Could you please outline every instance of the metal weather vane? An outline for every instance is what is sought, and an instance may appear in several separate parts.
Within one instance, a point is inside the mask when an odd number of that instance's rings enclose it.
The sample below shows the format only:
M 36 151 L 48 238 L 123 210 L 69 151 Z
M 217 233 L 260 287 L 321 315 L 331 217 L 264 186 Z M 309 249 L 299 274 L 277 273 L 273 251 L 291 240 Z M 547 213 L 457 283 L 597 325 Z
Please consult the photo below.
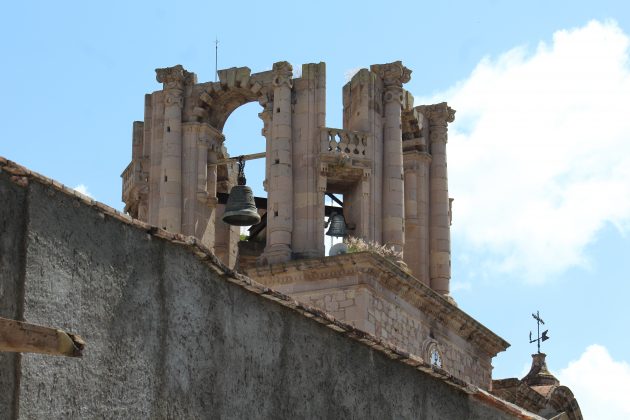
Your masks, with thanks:
M 541 317 L 540 319 L 539 311 L 537 311 L 536 314 L 532 314 L 532 316 L 537 322 L 537 338 L 533 339 L 532 338 L 532 332 L 530 331 L 529 337 L 530 343 L 538 342 L 537 343 L 538 351 L 539 355 L 541 353 L 540 348 L 540 344 L 550 338 L 547 334 L 548 330 L 543 331 L 541 336 L 540 330 L 540 326 L 541 324 L 545 324 Z

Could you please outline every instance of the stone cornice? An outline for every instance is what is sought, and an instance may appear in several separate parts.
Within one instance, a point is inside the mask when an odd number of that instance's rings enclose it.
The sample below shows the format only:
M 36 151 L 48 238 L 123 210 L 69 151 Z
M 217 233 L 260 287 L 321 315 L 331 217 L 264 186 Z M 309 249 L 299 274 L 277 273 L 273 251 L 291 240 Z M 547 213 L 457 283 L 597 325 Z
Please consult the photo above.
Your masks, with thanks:
M 370 70 L 378 75 L 383 81 L 386 87 L 393 86 L 402 87 L 402 85 L 410 80 L 412 71 L 404 66 L 400 60 L 392 63 L 371 65 Z
M 370 273 L 382 287 L 385 287 L 429 317 L 445 324 L 464 339 L 473 342 L 488 354 L 493 356 L 510 346 L 507 342 L 451 303 L 441 295 L 428 287 L 393 263 L 374 253 L 362 252 L 315 259 L 295 260 L 286 263 L 248 269 L 247 275 L 271 287 L 300 281 L 315 281 L 354 275 L 361 273 Z

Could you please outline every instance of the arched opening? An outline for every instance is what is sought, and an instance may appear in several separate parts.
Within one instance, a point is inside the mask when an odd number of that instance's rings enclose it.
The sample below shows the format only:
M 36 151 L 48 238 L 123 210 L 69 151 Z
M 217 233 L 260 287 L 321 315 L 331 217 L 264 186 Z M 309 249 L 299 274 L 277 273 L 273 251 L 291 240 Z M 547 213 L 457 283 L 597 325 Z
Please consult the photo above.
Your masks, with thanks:
M 224 144 L 230 157 L 237 157 L 241 155 L 246 155 L 264 152 L 266 147 L 265 138 L 261 133 L 263 126 L 263 122 L 258 116 L 262 109 L 258 103 L 250 102 L 239 107 L 229 116 L 223 129 L 223 134 L 225 138 Z M 247 161 L 245 168 L 247 180 L 247 185 L 251 187 L 256 197 L 266 197 L 266 193 L 264 190 L 263 183 L 265 176 L 265 158 L 261 158 Z
M 344 224 L 345 222 L 345 218 L 343 206 L 343 194 L 325 193 L 323 202 L 326 207 L 325 216 L 324 242 L 325 252 L 325 256 L 336 255 L 335 249 L 331 255 L 331 250 L 333 246 L 344 242 L 344 238 L 341 236 L 335 236 L 330 234 L 332 229 L 334 230 L 332 219 L 335 214 L 344 216 Z
M 261 222 L 257 225 L 240 227 L 238 246 L 238 264 L 242 267 L 252 265 L 263 250 L 265 245 L 266 223 L 266 204 L 267 194 L 264 188 L 266 158 L 245 160 L 245 167 L 246 185 L 252 189 L 259 214 L 261 215 Z M 263 122 L 258 115 L 262 110 L 261 106 L 255 102 L 250 102 L 236 108 L 227 119 L 222 131 L 225 140 L 223 144 L 231 158 L 262 153 L 266 151 L 266 139 L 262 134 Z M 237 170 L 236 163 L 231 163 L 233 170 Z

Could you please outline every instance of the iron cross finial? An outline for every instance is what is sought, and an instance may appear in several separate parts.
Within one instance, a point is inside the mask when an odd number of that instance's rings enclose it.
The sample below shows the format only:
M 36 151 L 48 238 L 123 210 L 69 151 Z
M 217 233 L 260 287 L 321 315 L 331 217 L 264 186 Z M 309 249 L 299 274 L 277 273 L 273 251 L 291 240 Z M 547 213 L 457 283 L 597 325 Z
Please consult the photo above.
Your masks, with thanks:
M 530 343 L 538 342 L 537 343 L 538 353 L 540 354 L 541 353 L 540 348 L 540 344 L 550 338 L 547 334 L 548 330 L 543 331 L 541 336 L 540 330 L 540 326 L 541 324 L 545 324 L 539 314 L 539 311 L 537 311 L 536 314 L 532 314 L 532 316 L 537 322 L 537 338 L 533 339 L 532 340 L 532 335 L 531 330 L 529 336 Z

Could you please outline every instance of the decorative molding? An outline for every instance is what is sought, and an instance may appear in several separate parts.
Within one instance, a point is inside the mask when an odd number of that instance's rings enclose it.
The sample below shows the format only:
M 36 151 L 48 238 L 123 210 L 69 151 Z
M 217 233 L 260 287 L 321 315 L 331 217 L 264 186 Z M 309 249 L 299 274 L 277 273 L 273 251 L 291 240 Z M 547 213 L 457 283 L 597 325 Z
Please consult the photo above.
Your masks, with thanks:
M 322 279 L 337 278 L 355 273 L 369 274 L 384 288 L 396 293 L 402 299 L 430 318 L 439 319 L 444 326 L 457 334 L 464 339 L 473 343 L 490 356 L 494 355 L 510 346 L 507 342 L 455 306 L 441 295 L 384 258 L 374 254 L 365 252 L 346 254 L 314 260 L 300 260 L 248 270 L 247 275 L 271 287 L 275 284 L 278 275 L 304 279 L 307 272 L 310 279 L 317 278 Z
M 383 80 L 385 87 L 393 86 L 402 87 L 402 84 L 409 82 L 412 71 L 404 66 L 400 60 L 392 63 L 371 65 L 370 70 L 378 75 Z M 402 90 L 401 92 L 401 102 L 402 100 Z
M 445 126 L 449 123 L 452 123 L 454 120 L 456 111 L 448 106 L 446 102 L 442 102 L 442 103 L 430 105 L 423 105 L 415 107 L 414 109 L 423 114 L 425 118 L 427 118 L 431 127 L 438 126 Z
M 273 84 L 274 87 L 279 87 L 286 86 L 292 89 L 292 65 L 286 61 L 281 61 L 273 64 L 273 68 L 272 71 L 274 75 Z
M 189 84 L 194 84 L 196 79 L 194 73 L 189 72 L 184 69 L 183 66 L 178 64 L 177 66 L 156 69 L 156 77 L 157 81 L 164 84 L 164 89 L 182 89 L 184 83 Z
M 429 337 L 423 342 L 422 347 L 422 357 L 430 363 L 430 364 L 439 368 L 443 368 L 444 354 L 438 341 L 433 338 Z

